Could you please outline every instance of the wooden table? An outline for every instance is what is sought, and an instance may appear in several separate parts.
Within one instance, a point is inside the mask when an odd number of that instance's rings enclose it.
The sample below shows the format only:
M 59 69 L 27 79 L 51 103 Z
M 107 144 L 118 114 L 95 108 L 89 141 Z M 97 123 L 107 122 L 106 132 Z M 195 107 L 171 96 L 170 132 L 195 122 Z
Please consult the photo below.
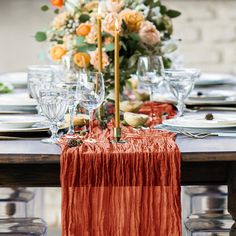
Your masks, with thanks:
M 236 219 L 236 189 L 236 138 L 222 137 L 210 137 L 200 140 L 192 139 L 179 135 L 176 141 L 182 155 L 182 164 L 181 181 L 182 185 L 215 185 L 228 184 L 229 210 L 235 221 Z M 20 140 L 16 141 L 0 141 L 0 186 L 4 187 L 21 186 L 35 186 L 39 187 L 60 186 L 59 176 L 60 174 L 60 163 L 59 159 L 60 155 L 60 148 L 56 145 L 44 144 L 39 141 L 41 140 Z M 234 233 L 230 235 L 236 235 Z

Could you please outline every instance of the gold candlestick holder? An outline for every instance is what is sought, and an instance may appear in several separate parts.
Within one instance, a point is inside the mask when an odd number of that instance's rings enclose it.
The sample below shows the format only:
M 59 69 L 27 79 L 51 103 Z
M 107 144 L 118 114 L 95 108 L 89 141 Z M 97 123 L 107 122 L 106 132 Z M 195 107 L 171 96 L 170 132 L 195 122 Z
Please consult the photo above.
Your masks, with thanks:
M 115 129 L 114 127 L 114 131 L 113 135 L 114 139 L 113 139 L 112 143 L 126 143 L 126 141 L 121 139 L 122 133 L 121 128 L 120 127 L 116 127 Z

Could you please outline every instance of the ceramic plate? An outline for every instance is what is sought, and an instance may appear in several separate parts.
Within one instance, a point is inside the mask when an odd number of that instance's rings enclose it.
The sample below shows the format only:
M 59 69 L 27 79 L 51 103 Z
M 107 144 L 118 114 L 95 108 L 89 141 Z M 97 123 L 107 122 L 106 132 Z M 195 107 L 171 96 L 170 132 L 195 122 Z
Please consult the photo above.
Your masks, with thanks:
M 14 73 L 5 73 L 0 75 L 0 82 L 8 83 L 12 84 L 15 88 L 26 88 L 27 86 L 27 73 L 25 72 L 16 72 Z
M 34 116 L 12 115 L 10 116 L 5 115 L 1 115 L 3 116 L 0 116 L 0 129 L 14 129 L 29 128 L 38 123 L 46 121 L 44 117 Z
M 230 74 L 221 74 L 207 73 L 203 73 L 200 78 L 195 81 L 195 85 L 200 86 L 204 86 L 215 85 L 231 83 L 236 79 L 235 76 L 234 76 Z
M 163 124 L 167 126 L 173 127 L 184 128 L 219 128 L 236 127 L 236 115 L 228 114 L 213 114 L 214 118 L 213 120 L 206 120 L 205 118 L 205 114 L 199 114 L 197 115 L 192 115 L 181 117 L 176 118 L 163 121 Z
M 231 91 L 223 90 L 215 90 L 207 91 L 195 90 L 190 94 L 189 99 L 200 100 L 224 100 L 230 97 L 236 96 L 236 93 Z

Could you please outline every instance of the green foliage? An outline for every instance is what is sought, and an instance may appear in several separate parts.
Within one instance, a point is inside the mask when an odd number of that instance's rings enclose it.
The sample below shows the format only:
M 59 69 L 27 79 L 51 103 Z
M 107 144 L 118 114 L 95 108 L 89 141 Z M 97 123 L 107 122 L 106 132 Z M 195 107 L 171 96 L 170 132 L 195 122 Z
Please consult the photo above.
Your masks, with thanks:
M 174 10 L 168 10 L 166 13 L 166 15 L 170 17 L 171 18 L 175 18 L 181 15 L 182 14 L 178 11 Z
M 49 7 L 47 5 L 43 5 L 40 9 L 45 12 L 49 10 Z
M 76 38 L 76 42 L 77 46 L 79 46 L 83 44 L 84 44 L 85 37 L 83 36 L 79 36 Z
M 129 33 L 128 36 L 135 41 L 140 41 L 140 37 L 138 33 L 137 33 L 131 32 L 133 33 Z
M 46 41 L 47 40 L 47 36 L 45 32 L 41 31 L 37 31 L 39 32 L 36 32 L 35 36 L 34 36 L 36 40 L 36 41 L 41 42 Z
M 105 51 L 107 52 L 114 51 L 115 48 L 114 43 L 110 43 L 105 46 Z
M 82 23 L 86 22 L 90 20 L 90 16 L 87 14 L 81 14 L 79 18 L 80 22 Z
M 54 14 L 59 14 L 60 10 L 59 9 L 55 9 L 54 12 Z

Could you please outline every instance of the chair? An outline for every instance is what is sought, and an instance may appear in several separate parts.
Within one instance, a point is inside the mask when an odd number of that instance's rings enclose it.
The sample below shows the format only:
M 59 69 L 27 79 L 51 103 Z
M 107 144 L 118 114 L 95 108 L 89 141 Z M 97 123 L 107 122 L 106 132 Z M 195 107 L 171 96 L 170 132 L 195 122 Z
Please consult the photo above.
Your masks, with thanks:
M 188 232 L 187 234 L 190 236 L 224 236 L 229 234 L 233 221 L 231 217 L 227 211 L 227 190 L 225 186 L 196 186 L 192 187 L 185 187 L 185 193 L 190 197 L 190 206 L 189 215 L 185 221 L 185 226 Z
M 14 236 L 46 236 L 47 231 L 47 227 L 45 222 L 42 219 L 38 218 L 8 218 L 4 219 L 0 219 L 0 236 L 5 236 L 9 235 Z

